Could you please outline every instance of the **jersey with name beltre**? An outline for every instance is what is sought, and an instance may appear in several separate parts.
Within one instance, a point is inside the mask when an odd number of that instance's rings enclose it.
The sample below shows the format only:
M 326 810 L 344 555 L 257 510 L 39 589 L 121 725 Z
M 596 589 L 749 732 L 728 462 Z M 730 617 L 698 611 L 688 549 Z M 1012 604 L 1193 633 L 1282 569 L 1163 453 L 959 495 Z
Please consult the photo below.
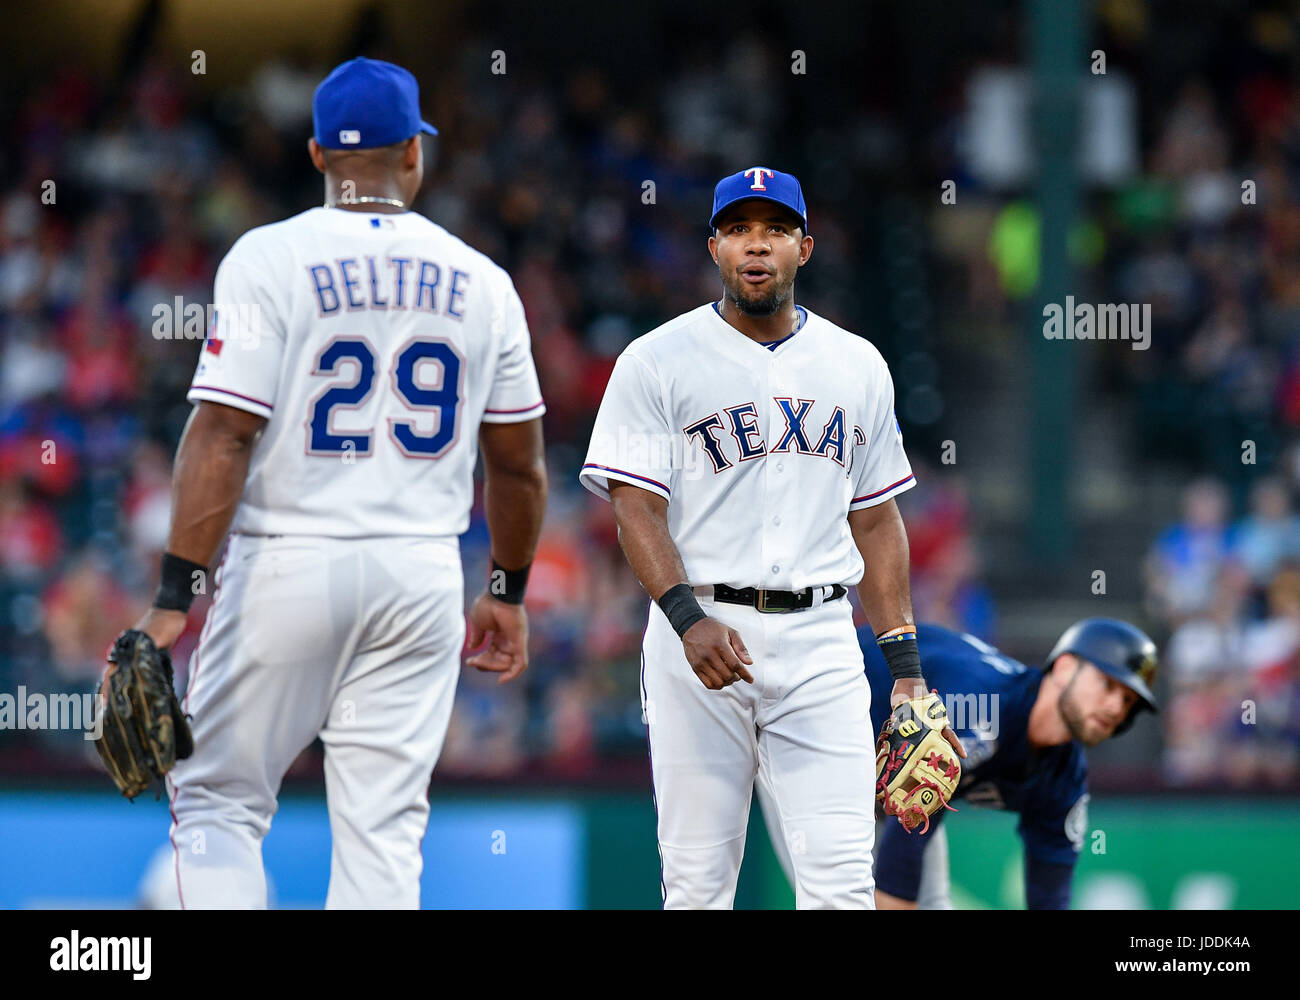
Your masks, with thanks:
M 632 484 L 666 498 L 668 526 L 691 584 L 790 590 L 835 584 L 851 586 L 860 579 L 864 567 L 846 519 L 850 511 L 882 503 L 915 484 L 894 413 L 894 393 L 887 365 L 871 343 L 802 308 L 803 325 L 769 349 L 728 324 L 711 303 L 680 316 L 631 343 L 617 360 L 604 395 L 580 479 L 589 490 L 607 499 L 611 479 Z
M 521 302 L 506 271 L 441 227 L 416 213 L 372 214 L 318 207 L 281 222 L 253 229 L 236 241 L 216 274 L 213 319 L 187 399 L 212 401 L 261 415 L 269 421 L 255 448 L 232 531 L 252 534 L 297 534 L 347 537 L 460 535 L 468 526 L 479 424 L 531 420 L 544 411 Z
M 956 798 L 967 803 L 1019 812 L 1018 830 L 1029 860 L 1073 868 L 1086 835 L 1087 761 L 1081 744 L 1075 741 L 1037 749 L 1029 746 L 1028 719 L 1045 676 L 975 637 L 924 622 L 916 628 L 925 682 L 943 697 L 952 725 L 968 752 Z M 885 891 L 913 899 L 919 879 L 920 854 L 928 835 L 907 834 L 897 823 L 887 824 L 879 847 L 878 882 Z M 872 724 L 878 733 L 888 713 L 893 681 L 886 662 L 869 628 L 859 628 L 859 639 L 872 692 Z M 934 820 L 951 815 L 941 811 Z

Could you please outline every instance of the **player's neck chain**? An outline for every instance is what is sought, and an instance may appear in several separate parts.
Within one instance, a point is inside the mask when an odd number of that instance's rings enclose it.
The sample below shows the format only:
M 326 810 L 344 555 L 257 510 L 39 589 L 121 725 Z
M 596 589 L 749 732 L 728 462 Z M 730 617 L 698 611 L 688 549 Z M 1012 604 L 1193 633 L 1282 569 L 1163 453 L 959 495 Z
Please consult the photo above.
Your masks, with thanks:
M 371 203 L 391 205 L 405 210 L 406 206 L 403 201 L 389 198 L 368 196 L 360 196 L 345 200 L 342 204 L 362 204 Z M 326 202 L 324 207 L 338 207 L 339 203 L 333 204 Z

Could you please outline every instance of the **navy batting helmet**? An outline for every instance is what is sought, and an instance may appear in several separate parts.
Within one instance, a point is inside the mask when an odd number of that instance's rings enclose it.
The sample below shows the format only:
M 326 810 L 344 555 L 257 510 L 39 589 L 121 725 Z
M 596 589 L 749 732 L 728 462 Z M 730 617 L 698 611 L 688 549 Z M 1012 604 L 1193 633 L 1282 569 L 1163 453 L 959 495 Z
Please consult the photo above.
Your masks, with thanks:
M 1077 622 L 1066 630 L 1048 656 L 1045 666 L 1049 669 L 1060 655 L 1069 652 L 1088 662 L 1134 691 L 1140 697 L 1129 714 L 1116 728 L 1116 735 L 1131 725 L 1136 714 L 1144 708 L 1154 713 L 1159 709 L 1151 689 L 1157 668 L 1157 651 L 1155 643 L 1141 630 L 1130 624 L 1116 619 L 1091 618 Z

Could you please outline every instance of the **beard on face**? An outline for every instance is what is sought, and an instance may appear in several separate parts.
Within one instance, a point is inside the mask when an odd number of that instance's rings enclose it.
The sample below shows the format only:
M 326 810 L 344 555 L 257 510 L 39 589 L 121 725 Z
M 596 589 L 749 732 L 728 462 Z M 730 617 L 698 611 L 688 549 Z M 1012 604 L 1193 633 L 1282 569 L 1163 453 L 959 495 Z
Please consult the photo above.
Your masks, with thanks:
M 783 284 L 779 284 L 778 276 L 773 276 L 770 290 L 761 292 L 752 292 L 735 273 L 729 279 L 724 273 L 723 278 L 724 290 L 727 296 L 740 311 L 748 316 L 763 317 L 773 315 L 789 299 L 793 283 L 793 278 Z
M 1059 708 L 1073 739 L 1080 741 L 1086 746 L 1094 746 L 1104 742 L 1112 733 L 1114 729 L 1098 731 L 1096 724 L 1089 719 L 1078 702 L 1077 694 L 1073 689 L 1082 667 L 1071 678 L 1061 693 L 1059 700 Z

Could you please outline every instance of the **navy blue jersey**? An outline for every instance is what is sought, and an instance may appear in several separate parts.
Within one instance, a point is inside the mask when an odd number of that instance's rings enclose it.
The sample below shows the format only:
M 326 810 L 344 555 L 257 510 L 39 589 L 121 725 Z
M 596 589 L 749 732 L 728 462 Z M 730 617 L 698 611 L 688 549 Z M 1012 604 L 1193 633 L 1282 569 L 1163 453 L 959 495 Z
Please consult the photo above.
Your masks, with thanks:
M 974 637 L 935 625 L 921 624 L 917 629 L 922 670 L 928 687 L 939 691 L 947 708 L 950 724 L 965 744 L 968 755 L 955 799 L 974 805 L 1013 810 L 1021 815 L 1017 829 L 1026 852 L 1026 890 L 1031 903 L 1050 898 L 1068 906 L 1068 881 L 1086 833 L 1087 765 L 1082 746 L 1077 741 L 1035 750 L 1028 745 L 1028 718 L 1044 676 Z M 905 899 L 916 899 L 920 876 L 920 856 L 926 837 L 906 833 L 898 823 L 886 824 L 877 865 L 877 883 L 885 891 Z M 872 693 L 872 720 L 877 734 L 888 713 L 893 680 L 871 630 L 864 626 L 858 631 Z M 1064 878 L 1066 888 L 1048 884 Z

